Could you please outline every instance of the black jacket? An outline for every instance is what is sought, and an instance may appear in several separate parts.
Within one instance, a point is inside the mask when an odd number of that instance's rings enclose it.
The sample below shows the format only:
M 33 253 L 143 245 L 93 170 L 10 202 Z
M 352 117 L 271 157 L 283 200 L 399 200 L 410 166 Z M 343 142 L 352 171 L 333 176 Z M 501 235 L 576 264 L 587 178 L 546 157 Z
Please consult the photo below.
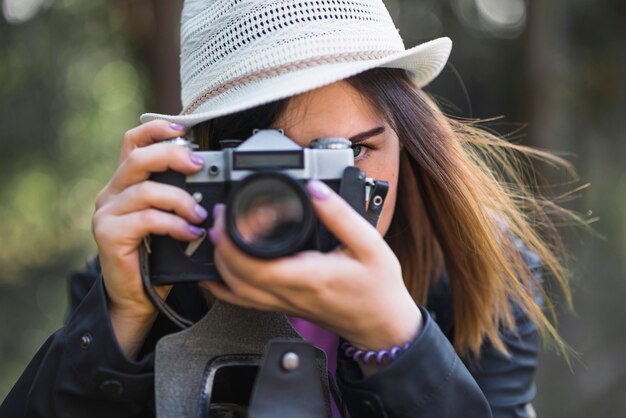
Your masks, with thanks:
M 503 338 L 511 354 L 510 358 L 503 356 L 487 343 L 483 346 L 481 359 L 473 364 L 464 364 L 448 341 L 454 332 L 448 279 L 444 276 L 430 292 L 427 309 L 421 308 L 424 318 L 424 329 L 407 352 L 372 376 L 363 378 L 357 365 L 339 353 L 337 376 L 342 395 L 353 418 L 382 417 L 499 417 L 534 417 L 530 404 L 535 394 L 533 378 L 536 367 L 539 341 L 536 328 L 520 311 L 516 309 L 517 333 L 503 333 Z M 141 417 L 154 416 L 153 381 L 154 347 L 159 337 L 178 330 L 163 318 L 158 317 L 136 362 L 129 361 L 122 353 L 115 339 L 108 316 L 106 296 L 97 261 L 93 260 L 85 270 L 70 275 L 70 309 L 64 325 L 44 343 L 0 407 L 0 417 Z M 200 319 L 208 308 L 195 285 L 176 285 L 170 294 L 168 302 L 189 318 Z M 525 257 L 532 267 L 538 267 L 538 259 L 528 251 Z

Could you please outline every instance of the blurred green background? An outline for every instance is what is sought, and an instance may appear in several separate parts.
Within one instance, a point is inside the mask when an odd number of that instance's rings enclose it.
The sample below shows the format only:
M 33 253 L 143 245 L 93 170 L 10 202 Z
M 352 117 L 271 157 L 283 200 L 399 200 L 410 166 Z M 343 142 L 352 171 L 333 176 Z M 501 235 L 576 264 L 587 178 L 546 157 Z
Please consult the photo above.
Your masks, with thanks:
M 523 143 L 564 153 L 591 186 L 566 206 L 590 219 L 598 217 L 594 235 L 578 230 L 564 230 L 570 249 L 575 312 L 562 314 L 559 329 L 565 339 L 580 356 L 569 365 L 549 348 L 542 355 L 537 381 L 536 409 L 543 417 L 625 417 L 626 413 L 626 297 L 626 55 L 626 1 L 556 0 L 385 0 L 407 46 L 439 36 L 449 36 L 455 41 L 450 64 L 428 90 L 447 101 L 446 111 L 462 117 L 484 118 L 504 116 L 489 127 L 504 133 L 525 125 Z M 90 231 L 95 196 L 115 170 L 122 133 L 137 124 L 139 114 L 145 111 L 177 113 L 180 108 L 178 93 L 178 24 L 181 1 L 137 0 L 0 0 L 0 176 L 0 400 L 4 398 L 32 356 L 48 336 L 61 325 L 67 299 L 65 281 L 68 271 L 79 268 L 96 250 Z

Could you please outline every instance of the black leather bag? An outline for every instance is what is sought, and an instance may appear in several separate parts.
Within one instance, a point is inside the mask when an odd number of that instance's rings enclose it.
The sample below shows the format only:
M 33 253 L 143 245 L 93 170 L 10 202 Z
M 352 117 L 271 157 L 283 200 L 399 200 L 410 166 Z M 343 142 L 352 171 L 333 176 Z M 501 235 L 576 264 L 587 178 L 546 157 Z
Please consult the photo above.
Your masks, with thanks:
M 317 418 L 330 417 L 328 396 L 316 365 L 316 349 L 305 341 L 293 339 L 276 339 L 269 342 L 263 357 L 255 355 L 226 355 L 214 357 L 207 363 L 203 377 L 198 412 L 198 418 L 263 418 L 288 417 Z
M 157 344 L 155 362 L 155 392 L 157 418 L 328 418 L 332 416 L 330 399 L 331 393 L 337 404 L 341 405 L 338 394 L 328 374 L 325 353 L 304 340 L 293 328 L 285 315 L 242 308 L 217 301 L 206 316 L 193 326 L 180 332 L 163 337 Z

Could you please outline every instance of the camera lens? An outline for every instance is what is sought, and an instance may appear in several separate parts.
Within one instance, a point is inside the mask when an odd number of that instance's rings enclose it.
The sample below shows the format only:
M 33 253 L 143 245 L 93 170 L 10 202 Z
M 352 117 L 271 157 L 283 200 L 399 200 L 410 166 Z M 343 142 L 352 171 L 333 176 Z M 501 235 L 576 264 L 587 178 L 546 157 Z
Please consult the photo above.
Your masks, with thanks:
M 244 179 L 231 193 L 227 207 L 226 222 L 228 232 L 235 243 L 243 250 L 251 255 L 263 258 L 274 258 L 290 254 L 299 251 L 309 238 L 313 223 L 313 212 L 307 195 L 302 186 L 289 176 L 275 172 L 254 173 Z

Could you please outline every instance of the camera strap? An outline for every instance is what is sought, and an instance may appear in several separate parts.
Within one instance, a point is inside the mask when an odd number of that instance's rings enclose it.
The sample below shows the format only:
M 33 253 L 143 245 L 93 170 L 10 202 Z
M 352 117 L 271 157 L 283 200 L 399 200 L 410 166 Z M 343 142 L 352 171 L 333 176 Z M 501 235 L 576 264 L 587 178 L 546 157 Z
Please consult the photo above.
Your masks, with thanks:
M 185 329 L 193 325 L 193 322 L 183 317 L 173 310 L 157 293 L 150 279 L 149 260 L 149 244 L 146 240 L 150 238 L 146 238 L 144 241 L 144 245 L 140 245 L 139 249 L 140 263 L 140 272 L 145 293 L 158 311 L 181 329 Z

